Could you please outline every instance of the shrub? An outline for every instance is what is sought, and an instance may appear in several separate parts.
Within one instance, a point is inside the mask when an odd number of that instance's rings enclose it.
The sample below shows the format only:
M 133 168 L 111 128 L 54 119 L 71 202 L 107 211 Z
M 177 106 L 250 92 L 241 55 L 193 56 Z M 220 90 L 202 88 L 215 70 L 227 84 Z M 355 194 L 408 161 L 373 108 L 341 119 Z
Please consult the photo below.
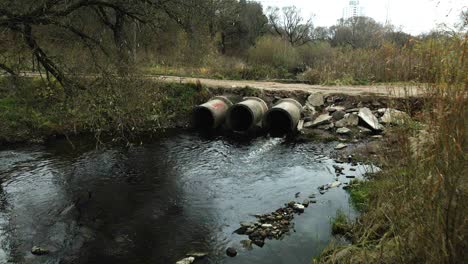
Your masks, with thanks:
M 288 71 L 290 71 L 297 67 L 301 64 L 297 50 L 293 47 L 286 41 L 280 38 L 271 36 L 266 36 L 259 39 L 254 47 L 251 48 L 248 52 L 248 63 L 255 65 L 266 65 L 278 69 L 282 69 Z

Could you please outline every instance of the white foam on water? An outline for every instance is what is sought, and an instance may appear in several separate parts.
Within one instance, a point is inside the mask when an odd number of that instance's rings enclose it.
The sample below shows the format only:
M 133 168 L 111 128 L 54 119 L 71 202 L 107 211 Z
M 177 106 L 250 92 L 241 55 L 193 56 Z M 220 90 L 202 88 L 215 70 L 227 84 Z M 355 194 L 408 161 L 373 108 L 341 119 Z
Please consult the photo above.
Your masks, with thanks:
M 242 161 L 246 163 L 250 163 L 255 161 L 259 159 L 261 157 L 267 152 L 273 149 L 277 146 L 284 142 L 285 138 L 271 138 L 267 140 L 267 141 L 260 145 L 254 144 L 255 148 L 247 153 L 247 155 L 241 158 Z

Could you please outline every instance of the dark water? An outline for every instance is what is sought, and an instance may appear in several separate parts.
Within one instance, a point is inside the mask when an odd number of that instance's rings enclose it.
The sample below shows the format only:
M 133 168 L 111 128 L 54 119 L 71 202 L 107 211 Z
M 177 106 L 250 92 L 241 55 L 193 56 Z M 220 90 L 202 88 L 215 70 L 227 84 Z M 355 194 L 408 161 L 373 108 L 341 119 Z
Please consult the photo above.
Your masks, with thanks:
M 314 143 L 298 144 L 279 139 L 259 138 L 241 143 L 223 138 L 205 139 L 189 133 L 164 135 L 160 140 L 139 147 L 98 150 L 84 142 L 77 143 L 74 151 L 65 141 L 42 147 L 31 147 L 0 151 L 0 250 L 0 263 L 174 263 L 190 251 L 207 251 L 210 257 L 196 263 L 308 263 L 331 241 L 330 220 L 339 208 L 352 218 L 356 214 L 348 201 L 348 194 L 338 187 L 321 196 L 317 191 L 318 186 L 334 181 L 334 161 L 324 156 L 331 145 Z M 299 202 L 316 192 L 318 203 L 307 208 L 305 213 L 295 217 L 295 231 L 280 241 L 267 240 L 264 248 L 243 249 L 239 242 L 247 237 L 231 233 L 239 227 L 239 221 L 254 221 L 252 214 L 272 212 L 294 198 L 296 192 L 301 192 Z M 33 244 L 50 249 L 52 254 L 45 256 L 35 256 L 30 253 Z M 347 175 L 359 175 L 367 171 L 369 167 L 359 166 L 352 172 L 349 165 L 341 164 Z M 234 258 L 225 257 L 225 249 L 229 246 L 237 247 L 239 254 Z M 341 175 L 340 179 L 343 183 L 349 181 Z

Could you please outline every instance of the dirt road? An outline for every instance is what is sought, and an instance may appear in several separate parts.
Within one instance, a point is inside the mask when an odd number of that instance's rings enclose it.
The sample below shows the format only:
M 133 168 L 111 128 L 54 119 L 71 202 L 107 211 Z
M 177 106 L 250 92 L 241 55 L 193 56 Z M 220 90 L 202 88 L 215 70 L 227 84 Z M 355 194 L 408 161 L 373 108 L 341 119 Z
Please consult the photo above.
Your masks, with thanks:
M 269 81 L 234 80 L 223 80 L 203 78 L 180 77 L 174 76 L 164 76 L 144 75 L 141 77 L 165 82 L 178 83 L 193 83 L 198 80 L 204 85 L 214 88 L 242 88 L 247 86 L 258 89 L 267 90 L 277 90 L 292 91 L 297 90 L 312 93 L 335 94 L 340 93 L 350 95 L 372 95 L 394 97 L 421 96 L 424 92 L 423 87 L 404 85 L 387 85 L 381 84 L 377 85 L 347 86 L 334 86 L 312 85 L 300 83 L 284 83 Z M 41 76 L 37 73 L 27 72 L 22 74 L 22 76 L 33 77 Z
M 168 76 L 159 76 L 157 77 L 150 77 L 166 82 L 175 82 L 184 83 L 195 82 L 198 80 L 204 85 L 211 87 L 234 88 L 240 88 L 248 86 L 252 88 L 267 90 L 298 90 L 313 93 L 333 94 L 340 93 L 351 95 L 373 95 L 395 97 L 417 96 L 422 95 L 424 91 L 423 88 L 415 86 L 391 85 L 385 85 L 349 86 L 333 86 L 311 85 L 299 83 L 295 83 L 291 84 L 267 81 L 255 81 L 233 80 L 222 80 L 199 78 L 180 77 Z

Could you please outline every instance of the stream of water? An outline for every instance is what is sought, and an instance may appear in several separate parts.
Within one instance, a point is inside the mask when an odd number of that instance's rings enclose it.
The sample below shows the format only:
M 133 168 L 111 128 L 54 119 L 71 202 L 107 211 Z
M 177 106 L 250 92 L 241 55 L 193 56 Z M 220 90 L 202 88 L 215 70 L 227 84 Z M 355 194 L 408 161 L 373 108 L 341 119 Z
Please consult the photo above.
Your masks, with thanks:
M 143 264 L 174 263 L 191 251 L 207 252 L 209 256 L 196 263 L 310 263 L 331 240 L 330 220 L 339 209 L 351 217 L 357 215 L 349 202 L 349 195 L 341 188 L 334 188 L 320 196 L 316 187 L 335 181 L 333 165 L 337 164 L 327 155 L 332 146 L 328 143 L 296 143 L 274 138 L 259 138 L 241 141 L 218 137 L 207 139 L 188 132 L 171 132 L 150 143 L 131 148 L 113 147 L 98 150 L 88 141 L 75 142 L 75 149 L 66 141 L 57 141 L 44 146 L 19 147 L 0 151 L 0 263 L 37 263 L 41 264 L 76 263 L 139 263 Z M 239 242 L 248 238 L 234 233 L 241 221 L 255 221 L 253 214 L 271 213 L 291 200 L 302 201 L 315 192 L 318 200 L 294 219 L 295 231 L 281 240 L 267 240 L 264 248 L 243 249 Z M 344 173 L 359 177 L 372 168 L 360 165 L 338 164 L 345 168 Z M 47 256 L 36 256 L 30 253 L 32 246 L 41 246 L 52 251 Z M 231 258 L 226 256 L 225 249 L 231 246 L 237 248 L 238 256 Z M 349 182 L 343 175 L 339 181 Z M 294 197 L 300 191 L 299 198 Z

